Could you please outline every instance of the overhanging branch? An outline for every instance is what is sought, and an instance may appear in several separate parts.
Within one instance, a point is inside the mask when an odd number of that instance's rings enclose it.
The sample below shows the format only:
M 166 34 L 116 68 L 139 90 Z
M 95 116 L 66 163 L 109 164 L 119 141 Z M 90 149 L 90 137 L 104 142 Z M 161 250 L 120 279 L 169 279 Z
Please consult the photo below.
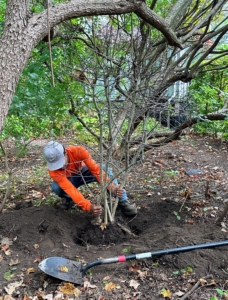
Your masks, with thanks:
M 188 120 L 179 126 L 178 126 L 174 132 L 169 133 L 165 133 L 163 134 L 164 138 L 159 140 L 159 141 L 153 143 L 145 144 L 142 151 L 146 152 L 156 147 L 160 147 L 173 141 L 179 139 L 179 138 L 183 132 L 184 129 L 191 127 L 195 124 L 199 122 L 214 121 L 221 121 L 226 119 L 227 118 L 227 114 L 218 112 L 219 113 L 211 113 L 207 115 L 199 117 L 192 118 Z M 131 145 L 134 146 L 141 143 L 142 139 L 141 140 L 138 136 L 135 140 L 131 141 Z M 152 139 L 160 137 L 159 136 L 159 134 L 152 134 L 146 139 L 148 140 Z M 133 148 L 130 152 L 130 156 L 134 158 L 135 152 L 138 150 Z M 160 135 L 161 137 L 161 132 Z

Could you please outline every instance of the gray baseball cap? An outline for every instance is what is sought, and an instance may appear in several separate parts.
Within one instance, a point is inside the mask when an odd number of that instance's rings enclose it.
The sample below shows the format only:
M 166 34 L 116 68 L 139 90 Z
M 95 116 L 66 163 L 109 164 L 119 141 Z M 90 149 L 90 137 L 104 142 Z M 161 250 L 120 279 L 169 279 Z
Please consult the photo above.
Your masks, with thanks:
M 52 171 L 59 169 L 63 167 L 65 163 L 64 148 L 61 144 L 55 141 L 49 141 L 44 148 L 44 156 L 47 162 L 48 169 Z

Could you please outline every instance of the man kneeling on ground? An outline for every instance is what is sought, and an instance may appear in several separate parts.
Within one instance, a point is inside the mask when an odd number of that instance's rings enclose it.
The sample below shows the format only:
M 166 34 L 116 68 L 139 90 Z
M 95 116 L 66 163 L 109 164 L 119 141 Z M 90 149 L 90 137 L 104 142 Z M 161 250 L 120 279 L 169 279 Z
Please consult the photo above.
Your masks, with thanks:
M 62 207 L 65 209 L 71 209 L 74 204 L 76 204 L 84 210 L 87 211 L 96 216 L 102 215 L 102 207 L 94 205 L 82 195 L 78 189 L 81 186 L 93 182 L 100 182 L 100 165 L 95 162 L 88 151 L 83 146 L 75 146 L 63 147 L 63 145 L 55 141 L 50 141 L 44 148 L 44 156 L 47 162 L 48 170 L 49 174 L 53 181 L 52 184 L 52 191 L 60 197 L 62 198 L 63 202 Z M 126 216 L 132 216 L 137 214 L 137 208 L 128 202 L 126 190 L 120 187 L 117 180 L 115 178 L 108 188 L 108 190 L 113 196 L 117 196 L 119 199 L 118 206 Z M 111 169 L 110 167 L 106 175 L 104 171 L 102 171 L 102 180 L 108 180 L 113 177 Z

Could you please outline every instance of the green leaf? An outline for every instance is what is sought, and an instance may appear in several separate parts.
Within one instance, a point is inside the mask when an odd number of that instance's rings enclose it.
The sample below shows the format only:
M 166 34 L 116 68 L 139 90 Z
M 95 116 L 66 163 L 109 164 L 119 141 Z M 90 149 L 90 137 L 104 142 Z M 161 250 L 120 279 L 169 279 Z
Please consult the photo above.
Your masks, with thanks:
M 189 266 L 188 265 L 187 270 L 190 272 L 194 271 L 193 270 L 193 268 Z
M 123 249 L 124 254 L 125 253 L 128 253 L 130 251 L 131 247 L 131 246 L 128 247 Z
M 4 273 L 4 279 L 9 280 L 14 277 L 14 275 L 12 271 L 13 270 L 10 270 Z
M 39 78 L 38 74 L 34 73 L 30 73 L 30 77 L 33 79 L 35 79 Z
M 223 294 L 223 290 L 217 288 L 216 290 L 219 295 L 222 296 Z

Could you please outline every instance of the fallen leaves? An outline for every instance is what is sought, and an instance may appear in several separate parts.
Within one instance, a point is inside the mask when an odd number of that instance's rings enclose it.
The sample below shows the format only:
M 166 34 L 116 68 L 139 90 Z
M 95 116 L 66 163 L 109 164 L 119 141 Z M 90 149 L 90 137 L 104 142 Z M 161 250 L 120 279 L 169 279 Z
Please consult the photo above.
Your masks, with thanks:
M 85 281 L 84 284 L 84 288 L 89 288 L 94 289 L 98 287 L 96 285 L 92 285 L 89 281 Z
M 105 285 L 105 290 L 107 291 L 111 291 L 117 287 L 116 284 L 115 284 L 112 282 L 108 283 Z
M 81 294 L 81 291 L 72 284 L 70 283 L 64 283 L 59 289 L 61 292 L 67 295 L 73 295 L 77 297 Z
M 26 270 L 26 274 L 29 275 L 30 273 L 34 273 L 35 272 L 34 268 L 29 268 Z
M 59 269 L 60 272 L 63 272 L 68 273 L 69 271 L 67 267 L 65 266 L 60 266 Z
M 14 259 L 16 260 L 11 259 L 9 265 L 10 266 L 18 265 L 20 263 L 19 259 Z
M 34 263 L 38 263 L 42 261 L 44 259 L 40 257 L 36 257 L 38 258 L 35 258 Z
M 133 280 L 130 280 L 129 286 L 134 288 L 136 290 L 140 284 L 136 281 L 132 279 Z
M 199 281 L 202 286 L 209 285 L 216 285 L 216 283 L 214 279 L 211 279 L 209 282 L 203 278 L 200 278 Z
M 145 278 L 147 277 L 147 271 L 142 271 L 138 270 L 137 272 L 138 272 L 137 278 L 142 278 L 140 279 Z
M 192 219 L 188 219 L 187 222 L 188 224 L 193 225 L 194 224 L 194 220 Z
M 5 246 L 7 246 L 8 244 L 8 246 L 13 244 L 13 241 L 7 237 L 3 237 L 0 242 L 1 249 Z
M 177 291 L 179 292 L 175 292 L 174 295 L 180 297 L 184 295 L 185 293 L 181 291 Z
M 129 271 L 134 272 L 135 272 L 141 269 L 141 265 L 137 263 L 132 264 L 129 268 Z
M 9 249 L 9 245 L 7 244 L 3 245 L 1 248 L 1 250 L 4 251 L 5 255 L 10 255 L 11 253 Z
M 43 193 L 39 191 L 35 190 L 31 190 L 29 194 L 24 198 L 29 199 L 45 199 L 45 197 Z
M 171 294 L 170 290 L 163 289 L 161 292 L 161 296 L 162 295 L 166 298 L 171 298 Z
M 185 197 L 186 200 L 190 200 L 191 198 L 191 190 L 192 189 L 188 188 L 186 189 L 180 193 L 180 196 Z
M 9 284 L 4 288 L 8 295 L 12 295 L 16 289 L 16 288 L 21 286 L 23 282 L 23 278 L 21 281 L 17 281 Z

